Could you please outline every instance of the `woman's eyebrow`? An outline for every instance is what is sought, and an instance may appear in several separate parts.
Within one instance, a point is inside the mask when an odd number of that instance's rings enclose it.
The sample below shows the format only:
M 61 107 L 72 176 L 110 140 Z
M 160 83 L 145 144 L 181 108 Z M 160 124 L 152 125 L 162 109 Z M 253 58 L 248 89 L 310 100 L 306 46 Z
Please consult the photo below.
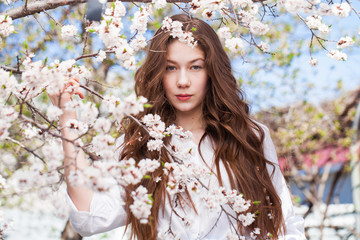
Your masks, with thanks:
M 190 62 L 188 63 L 192 63 L 200 60 L 201 61 L 206 61 L 202 58 L 197 58 L 193 60 L 188 61 Z M 178 62 L 170 59 L 167 59 L 167 62 L 175 64 Z

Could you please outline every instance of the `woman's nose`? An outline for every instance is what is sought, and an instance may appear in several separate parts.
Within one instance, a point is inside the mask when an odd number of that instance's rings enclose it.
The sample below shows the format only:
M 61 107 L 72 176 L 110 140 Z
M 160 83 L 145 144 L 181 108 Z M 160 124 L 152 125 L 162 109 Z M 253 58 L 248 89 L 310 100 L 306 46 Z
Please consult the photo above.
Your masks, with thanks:
M 190 81 L 187 71 L 184 69 L 182 69 L 179 73 L 177 81 L 177 86 L 180 88 L 189 87 L 190 85 Z

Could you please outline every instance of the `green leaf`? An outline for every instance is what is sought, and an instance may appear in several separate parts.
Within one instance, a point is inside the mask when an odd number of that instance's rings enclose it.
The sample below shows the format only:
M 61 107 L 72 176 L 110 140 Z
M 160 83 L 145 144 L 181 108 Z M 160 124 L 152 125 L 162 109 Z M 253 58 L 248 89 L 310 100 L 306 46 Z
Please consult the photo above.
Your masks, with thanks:
M 194 27 L 190 30 L 194 32 L 197 31 L 197 28 Z
M 151 104 L 147 103 L 145 105 L 144 103 L 144 108 L 151 108 L 153 106 Z
M 149 175 L 144 175 L 143 178 L 146 179 L 151 179 L 151 176 Z

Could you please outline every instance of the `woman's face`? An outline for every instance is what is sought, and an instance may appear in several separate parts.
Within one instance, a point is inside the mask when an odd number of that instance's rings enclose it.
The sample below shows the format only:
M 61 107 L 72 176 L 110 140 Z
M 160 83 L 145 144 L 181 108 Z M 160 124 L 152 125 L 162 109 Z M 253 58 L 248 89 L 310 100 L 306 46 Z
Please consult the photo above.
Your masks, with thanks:
M 208 79 L 207 72 L 205 68 L 205 56 L 203 51 L 198 47 L 191 48 L 186 44 L 176 40 L 169 44 L 167 51 L 167 64 L 165 73 L 163 79 L 163 84 L 166 96 L 171 105 L 175 108 L 177 118 L 181 114 L 192 116 L 202 114 L 202 107 L 203 101 L 207 92 L 207 83 Z

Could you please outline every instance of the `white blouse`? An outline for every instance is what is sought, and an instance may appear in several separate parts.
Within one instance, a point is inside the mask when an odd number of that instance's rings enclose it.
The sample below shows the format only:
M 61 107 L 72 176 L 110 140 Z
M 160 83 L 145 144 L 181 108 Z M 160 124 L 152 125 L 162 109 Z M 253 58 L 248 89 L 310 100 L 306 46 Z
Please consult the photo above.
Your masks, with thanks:
M 232 230 L 228 218 L 225 214 L 209 210 L 197 194 L 190 194 L 196 208 L 197 213 L 192 209 L 178 209 L 192 224 L 186 224 L 178 217 L 171 216 L 172 209 L 167 199 L 165 205 L 165 211 L 163 216 L 162 211 L 162 207 L 160 207 L 158 228 L 158 232 L 166 231 L 169 227 L 171 217 L 171 229 L 182 239 L 198 239 L 215 240 L 226 239 L 227 234 Z M 68 200 L 70 207 L 70 221 L 75 230 L 83 236 L 89 236 L 94 234 L 108 231 L 116 228 L 125 225 L 127 219 L 122 198 L 124 195 L 122 187 L 119 186 L 106 193 L 95 192 L 90 207 L 90 212 L 82 211 L 78 211 L 68 195 Z M 286 227 L 286 231 L 285 236 L 280 239 L 291 240 L 301 240 L 306 239 L 304 233 L 304 222 L 303 218 L 294 214 L 293 207 L 288 188 L 278 165 L 278 161 L 275 148 L 270 136 L 269 130 L 265 126 L 261 125 L 265 131 L 264 152 L 267 159 L 275 164 L 275 172 L 272 178 L 272 182 L 282 202 L 282 209 Z M 205 161 L 208 166 L 212 166 L 214 151 L 211 140 L 207 137 L 201 145 L 201 152 Z M 199 155 L 198 146 L 190 141 L 189 143 L 193 149 L 196 149 L 195 153 L 191 160 L 198 164 L 205 164 Z M 211 188 L 220 186 L 216 177 L 213 173 L 208 182 Z M 229 179 L 225 178 L 222 183 L 226 189 L 231 189 Z M 170 144 L 179 144 L 180 139 L 173 137 Z M 227 176 L 224 166 L 220 164 L 220 170 L 223 176 Z M 273 168 L 268 164 L 267 169 L 271 175 Z

